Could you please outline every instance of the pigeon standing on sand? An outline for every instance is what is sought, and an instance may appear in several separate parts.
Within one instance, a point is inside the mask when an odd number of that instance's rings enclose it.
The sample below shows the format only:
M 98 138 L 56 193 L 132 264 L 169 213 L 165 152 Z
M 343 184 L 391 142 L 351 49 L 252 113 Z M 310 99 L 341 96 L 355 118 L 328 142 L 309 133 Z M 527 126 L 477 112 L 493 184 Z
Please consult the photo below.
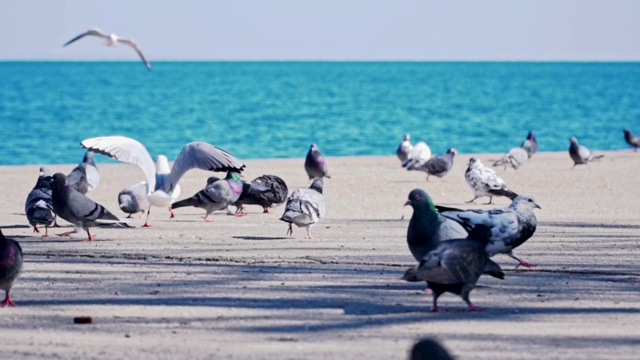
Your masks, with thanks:
M 135 184 L 124 189 L 118 194 L 118 202 L 121 210 L 124 212 L 130 214 L 126 217 L 130 218 L 134 214 L 140 212 L 144 213 L 149 209 L 150 205 L 149 201 L 147 200 L 148 188 L 146 181 L 142 181 L 142 182 Z
M 71 187 L 83 194 L 84 194 L 95 189 L 98 185 L 100 178 L 99 172 L 94 161 L 93 156 L 94 155 L 92 151 L 87 151 L 82 162 L 67 175 L 67 179 Z
M 414 189 L 409 194 L 408 201 L 404 204 L 412 206 L 413 212 L 407 231 L 407 242 L 410 252 L 419 263 L 426 254 L 438 246 L 440 242 L 453 239 L 467 238 L 468 230 L 458 222 L 442 216 L 437 209 L 429 195 L 424 190 L 418 189 Z M 490 275 L 495 277 L 497 273 L 501 272 L 498 265 L 489 260 L 485 272 Z M 413 267 L 406 270 L 402 278 L 407 281 L 419 281 L 415 276 L 416 267 Z
M 55 173 L 51 179 L 52 197 L 53 208 L 55 213 L 62 218 L 74 225 L 74 230 L 60 234 L 58 236 L 69 236 L 74 233 L 77 233 L 79 228 L 84 229 L 87 233 L 88 237 L 86 241 L 92 241 L 93 238 L 88 229 L 102 223 L 122 223 L 122 221 L 105 208 L 74 189 L 70 186 L 65 175 L 61 173 Z
M 628 129 L 624 129 L 623 131 L 625 140 L 629 146 L 631 146 L 634 150 L 634 152 L 638 152 L 637 151 L 640 146 L 640 138 L 639 138 L 632 133 Z
M 425 338 L 415 343 L 411 350 L 409 357 L 409 360 L 455 360 L 444 347 L 434 339 Z
M 446 153 L 433 157 L 416 168 L 412 168 L 407 170 L 416 170 L 423 171 L 427 173 L 427 181 L 429 181 L 429 176 L 433 175 L 439 178 L 441 178 L 447 174 L 451 169 L 453 165 L 454 158 L 458 151 L 454 148 L 450 148 Z
M 491 239 L 485 250 L 490 257 L 496 254 L 503 253 L 518 261 L 520 265 L 527 267 L 536 266 L 514 255 L 512 251 L 533 236 L 537 226 L 537 219 L 533 210 L 540 207 L 532 196 L 528 195 L 518 195 L 508 207 L 489 210 L 462 210 L 440 206 L 436 206 L 442 216 L 459 223 L 468 231 L 480 225 L 488 226 L 492 232 Z
M 195 168 L 207 171 L 230 171 L 241 172 L 245 166 L 242 162 L 226 151 L 205 142 L 192 142 L 185 145 L 170 169 L 168 159 L 163 155 L 158 155 L 155 164 L 145 147 L 139 142 L 131 138 L 120 136 L 107 136 L 87 139 L 81 142 L 83 147 L 119 160 L 120 161 L 137 165 L 141 168 L 145 176 L 148 187 L 147 199 L 153 207 L 168 207 L 173 218 L 174 215 L 170 205 L 178 198 L 180 191 L 179 182 L 186 172 Z M 147 211 L 147 218 L 143 227 L 149 227 L 148 219 L 150 212 L 150 207 Z
M 0 303 L 0 307 L 16 306 L 12 300 L 10 294 L 10 290 L 22 271 L 23 263 L 23 253 L 21 247 L 17 241 L 5 237 L 0 229 L 0 289 L 5 291 L 5 299 Z
M 572 169 L 577 165 L 583 164 L 587 164 L 594 160 L 600 159 L 604 157 L 604 155 L 598 155 L 594 156 L 589 149 L 584 146 L 580 145 L 575 137 L 571 137 L 570 140 L 569 154 L 571 158 L 574 162 L 574 164 L 571 169 Z
M 468 306 L 466 311 L 477 311 L 481 310 L 470 301 L 469 295 L 479 278 L 482 274 L 488 259 L 485 249 L 491 238 L 491 230 L 486 226 L 478 224 L 469 234 L 467 238 L 444 241 L 440 243 L 422 259 L 416 273 L 418 279 L 427 281 L 429 287 L 433 293 L 433 302 L 431 312 L 445 312 L 437 306 L 438 297 L 447 291 L 461 296 Z M 503 279 L 505 274 L 500 271 Z
M 538 144 L 536 139 L 533 133 L 530 131 L 527 136 L 526 140 L 523 143 L 521 147 L 527 150 L 529 158 L 533 156 L 534 154 L 538 152 Z
M 327 168 L 325 159 L 323 155 L 319 149 L 316 144 L 311 144 L 310 148 L 306 156 L 305 162 L 304 166 L 310 180 L 317 178 L 321 178 L 325 177 L 330 178 Z
M 36 184 L 30 193 L 28 194 L 25 205 L 25 211 L 29 224 L 33 226 L 34 232 L 39 232 L 38 226 L 41 225 L 45 227 L 45 233 L 42 237 L 48 237 L 48 227 L 54 224 L 55 218 L 53 212 L 51 183 L 51 177 L 49 172 L 46 168 L 41 167 L 39 176 Z
M 435 248 L 441 241 L 466 237 L 468 233 L 460 224 L 455 221 L 442 217 L 437 210 L 431 198 L 424 190 L 418 189 L 414 189 L 409 193 L 408 200 L 405 205 L 410 205 L 413 209 L 413 213 L 408 225 L 407 236 L 407 241 L 409 249 L 416 261 L 420 261 L 427 253 Z
M 478 197 L 488 196 L 490 199 L 488 204 L 491 204 L 493 196 L 505 196 L 511 199 L 515 198 L 518 195 L 508 189 L 504 180 L 497 175 L 494 170 L 486 167 L 476 157 L 470 157 L 468 167 L 465 173 L 465 178 L 468 184 L 474 193 L 474 198 L 466 203 L 473 203 Z
M 396 151 L 396 155 L 403 164 L 408 159 L 413 149 L 413 146 L 410 141 L 410 134 L 404 134 L 403 137 L 402 141 Z
M 229 171 L 225 179 L 218 179 L 213 177 L 208 180 L 208 185 L 202 190 L 195 194 L 191 197 L 174 203 L 172 208 L 176 209 L 189 206 L 205 209 L 206 213 L 203 218 L 205 222 L 209 222 L 208 216 L 215 211 L 224 209 L 238 200 L 243 188 L 243 183 L 238 172 Z
M 523 147 L 515 147 L 510 149 L 508 153 L 498 160 L 493 163 L 493 167 L 504 166 L 505 171 L 508 165 L 516 170 L 526 162 L 529 158 L 529 154 L 527 150 Z
M 288 188 L 283 179 L 274 175 L 263 175 L 251 181 L 248 188 L 243 187 L 243 191 L 239 199 L 233 204 L 238 208 L 237 212 L 242 210 L 244 205 L 258 205 L 263 207 L 263 212 L 268 213 L 270 208 L 283 203 L 287 200 Z
M 309 188 L 298 189 L 293 192 L 287 200 L 285 211 L 280 220 L 289 223 L 287 234 L 293 236 L 292 223 L 299 227 L 305 227 L 307 230 L 307 239 L 313 239 L 309 229 L 316 224 L 319 220 L 323 218 L 326 212 L 325 205 L 325 201 L 323 195 L 323 179 L 315 179 Z
M 134 49 L 148 70 L 151 71 L 151 65 L 144 56 L 141 50 L 135 41 L 131 39 L 127 39 L 121 38 L 114 34 L 108 34 L 104 33 L 98 29 L 94 28 L 78 35 L 67 42 L 62 46 L 65 47 L 74 42 L 87 36 L 93 36 L 103 38 L 105 41 L 105 46 L 116 47 L 120 44 L 124 44 Z
M 424 142 L 418 142 L 413 148 L 408 158 L 401 166 L 409 170 L 420 170 L 420 166 L 427 162 L 432 157 L 432 153 L 430 147 Z

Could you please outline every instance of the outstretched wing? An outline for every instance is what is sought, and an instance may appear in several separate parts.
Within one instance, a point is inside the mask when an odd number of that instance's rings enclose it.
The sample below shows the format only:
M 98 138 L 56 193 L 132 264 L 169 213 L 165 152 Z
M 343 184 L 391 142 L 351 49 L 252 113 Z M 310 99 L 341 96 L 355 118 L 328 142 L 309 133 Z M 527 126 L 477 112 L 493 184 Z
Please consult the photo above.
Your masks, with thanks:
M 156 181 L 156 170 L 154 162 L 144 145 L 134 139 L 122 136 L 105 136 L 86 139 L 81 142 L 82 146 L 87 149 L 116 159 L 123 162 L 138 165 L 142 170 L 145 176 L 149 189 L 154 189 Z

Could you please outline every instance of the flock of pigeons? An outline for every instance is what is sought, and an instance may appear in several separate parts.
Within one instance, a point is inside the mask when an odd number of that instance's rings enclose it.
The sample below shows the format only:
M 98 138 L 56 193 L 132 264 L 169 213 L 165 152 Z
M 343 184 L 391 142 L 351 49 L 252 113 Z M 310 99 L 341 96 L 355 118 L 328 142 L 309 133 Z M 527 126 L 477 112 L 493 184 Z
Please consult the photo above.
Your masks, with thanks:
M 324 157 L 316 144 L 311 144 L 304 165 L 311 184 L 308 188 L 297 189 L 288 195 L 288 187 L 283 179 L 275 175 L 262 175 L 250 182 L 243 181 L 240 174 L 246 166 L 229 152 L 205 142 L 192 142 L 185 145 L 170 168 L 167 157 L 159 154 L 154 162 L 144 145 L 134 139 L 122 136 L 105 136 L 86 139 L 80 143 L 87 151 L 82 162 L 67 175 L 60 173 L 52 174 L 42 166 L 35 186 L 26 198 L 25 211 L 29 223 L 37 233 L 40 226 L 45 228 L 44 237 L 49 236 L 49 227 L 57 225 L 56 218 L 60 217 L 73 225 L 75 229 L 58 235 L 68 236 L 82 229 L 87 232 L 87 241 L 92 241 L 91 227 L 110 223 L 128 227 L 127 221 L 118 217 L 85 195 L 98 186 L 100 176 L 94 160 L 94 153 L 102 154 L 140 167 L 145 176 L 145 180 L 125 188 L 118 195 L 119 208 L 130 215 L 147 212 L 144 227 L 148 227 L 151 207 L 167 207 L 174 218 L 173 209 L 190 206 L 205 209 L 204 221 L 215 211 L 228 209 L 231 204 L 236 207 L 235 216 L 243 216 L 245 205 L 259 205 L 267 213 L 271 207 L 287 202 L 281 219 L 288 224 L 287 234 L 293 236 L 293 225 L 306 228 L 308 238 L 312 238 L 311 229 L 326 213 L 323 191 L 323 178 L 330 178 Z M 459 294 L 468 306 L 467 310 L 474 311 L 480 309 L 471 303 L 469 295 L 481 275 L 486 274 L 502 279 L 504 275 L 499 265 L 489 259 L 496 254 L 506 254 L 525 267 L 536 266 L 514 255 L 513 250 L 528 240 L 534 234 L 537 224 L 534 209 L 540 208 L 533 196 L 514 193 L 496 173 L 472 156 L 465 172 L 465 178 L 475 196 L 468 203 L 486 195 L 491 205 L 493 196 L 505 196 L 513 201 L 508 207 L 488 210 L 463 210 L 435 205 L 427 193 L 420 189 L 411 190 L 407 202 L 413 209 L 407 232 L 408 248 L 418 264 L 405 272 L 403 278 L 408 281 L 426 281 L 433 294 L 432 312 L 444 311 L 436 305 L 438 297 L 445 292 Z M 396 152 L 405 169 L 427 172 L 427 176 L 443 177 L 451 170 L 457 150 L 453 147 L 444 154 L 433 157 L 427 143 L 420 142 L 413 146 L 407 133 Z M 5 238 L 0 230 L 0 289 L 5 290 L 6 295 L 0 306 L 15 305 L 10 296 L 10 289 L 22 270 L 22 251 L 17 241 Z M 197 169 L 227 172 L 226 178 L 209 177 L 205 187 L 191 197 L 177 201 L 180 194 L 179 181 L 187 171 Z M 538 142 L 531 131 L 521 146 L 510 149 L 502 158 L 494 162 L 492 166 L 510 166 L 517 169 L 538 151 Z M 603 156 L 593 154 L 572 136 L 569 153 L 575 165 L 586 164 Z M 625 129 L 625 141 L 637 151 L 640 139 Z
M 467 203 L 473 203 L 478 197 L 488 196 L 490 205 L 493 196 L 505 196 L 513 201 L 508 207 L 488 210 L 464 210 L 435 205 L 430 197 L 424 190 L 416 189 L 410 192 L 406 205 L 412 206 L 413 210 L 407 233 L 408 246 L 418 265 L 407 270 L 402 278 L 408 281 L 426 281 L 433 296 L 432 312 L 445 311 L 437 306 L 437 300 L 445 291 L 460 295 L 467 304 L 467 311 L 476 311 L 480 309 L 470 301 L 469 295 L 482 273 L 501 279 L 505 276 L 499 265 L 490 259 L 497 254 L 505 254 L 518 261 L 518 266 L 531 267 L 535 265 L 516 256 L 512 251 L 531 238 L 536 229 L 537 220 L 533 209 L 541 209 L 532 195 L 517 194 L 508 189 L 504 181 L 491 169 L 485 166 L 476 157 L 471 157 L 465 172 L 466 181 L 474 193 L 474 198 Z M 428 181 L 430 175 L 442 177 L 451 170 L 456 151 L 453 147 L 444 154 L 433 157 L 427 143 L 421 142 L 413 146 L 410 141 L 410 135 L 405 133 L 396 153 L 405 169 L 426 172 Z M 538 151 L 538 142 L 530 131 L 521 146 L 510 149 L 502 158 L 494 162 L 492 166 L 511 166 L 516 170 Z M 575 166 L 599 159 L 604 155 L 594 155 L 586 147 L 579 145 L 575 137 L 570 137 L 569 155 Z M 640 139 L 625 128 L 624 133 L 626 142 L 636 151 L 640 145 Z
M 157 155 L 155 163 L 143 144 L 133 139 L 121 136 L 107 136 L 87 139 L 80 144 L 87 150 L 82 162 L 67 175 L 60 173 L 51 174 L 42 166 L 35 186 L 28 195 L 25 205 L 27 220 L 36 233 L 40 231 L 39 227 L 45 227 L 44 237 L 49 236 L 49 227 L 56 226 L 57 216 L 74 225 L 74 230 L 58 235 L 68 236 L 82 229 L 87 233 L 87 241 L 93 241 L 90 228 L 102 224 L 115 224 L 128 227 L 126 219 L 120 219 L 106 208 L 87 197 L 86 193 L 96 188 L 100 178 L 94 159 L 94 153 L 102 154 L 127 163 L 138 165 L 142 170 L 146 179 L 122 190 L 117 196 L 121 210 L 130 215 L 140 212 L 147 213 L 144 227 L 148 227 L 151 207 L 167 207 L 174 218 L 173 209 L 190 206 L 205 209 L 204 221 L 214 211 L 228 209 L 231 204 L 236 207 L 235 216 L 244 216 L 243 208 L 247 205 L 260 205 L 266 213 L 272 207 L 286 202 L 284 213 L 280 219 L 288 224 L 288 234 L 293 236 L 292 224 L 306 229 L 308 238 L 312 238 L 310 230 L 326 213 L 323 192 L 323 177 L 329 177 L 324 156 L 315 144 L 311 145 L 305 160 L 305 169 L 311 182 L 309 188 L 297 189 L 290 194 L 284 180 L 276 175 L 263 175 L 250 182 L 243 181 L 240 176 L 246 165 L 228 152 L 205 142 L 192 142 L 185 145 L 170 169 L 166 155 Z M 0 306 L 15 305 L 10 296 L 10 289 L 22 270 L 22 251 L 17 241 L 5 238 L 0 230 L 0 289 L 5 290 L 6 295 Z M 176 202 L 180 193 L 179 181 L 187 171 L 197 169 L 228 172 L 225 178 L 209 177 L 205 188 L 188 198 Z

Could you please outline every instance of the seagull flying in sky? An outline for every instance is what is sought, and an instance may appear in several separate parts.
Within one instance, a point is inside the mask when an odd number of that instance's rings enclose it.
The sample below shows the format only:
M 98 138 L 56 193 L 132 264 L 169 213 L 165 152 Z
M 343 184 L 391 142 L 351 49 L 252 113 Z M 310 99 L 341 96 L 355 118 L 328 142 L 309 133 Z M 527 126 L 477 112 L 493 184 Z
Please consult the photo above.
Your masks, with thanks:
M 129 46 L 133 48 L 138 54 L 148 70 L 151 71 L 151 66 L 144 56 L 142 52 L 134 40 L 121 38 L 114 34 L 110 34 L 108 35 L 99 30 L 94 28 L 87 31 L 75 37 L 64 44 L 63 47 L 65 47 L 70 44 L 78 40 L 87 36 L 96 36 L 105 39 L 105 45 L 111 47 L 115 47 L 120 44 L 124 44 Z

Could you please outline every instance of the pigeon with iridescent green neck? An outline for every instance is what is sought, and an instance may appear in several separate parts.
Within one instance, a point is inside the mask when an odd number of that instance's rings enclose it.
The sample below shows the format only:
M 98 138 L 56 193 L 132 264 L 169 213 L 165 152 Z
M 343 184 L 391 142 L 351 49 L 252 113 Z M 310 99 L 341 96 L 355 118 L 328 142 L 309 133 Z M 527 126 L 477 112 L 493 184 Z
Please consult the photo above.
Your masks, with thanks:
M 177 209 L 183 207 L 191 206 L 201 208 L 207 210 L 203 220 L 208 221 L 208 216 L 215 211 L 225 209 L 230 205 L 236 202 L 242 193 L 243 183 L 238 172 L 229 171 L 225 179 L 218 179 L 209 183 L 205 188 L 189 198 L 173 203 L 172 208 Z
M 463 226 L 453 220 L 442 217 L 437 210 L 431 198 L 424 190 L 419 189 L 415 189 L 409 193 L 408 201 L 404 205 L 410 205 L 413 209 L 413 213 L 409 223 L 407 234 L 407 242 L 411 253 L 417 261 L 421 261 L 425 255 L 436 247 L 438 243 L 445 240 L 461 238 L 466 238 L 468 233 Z

